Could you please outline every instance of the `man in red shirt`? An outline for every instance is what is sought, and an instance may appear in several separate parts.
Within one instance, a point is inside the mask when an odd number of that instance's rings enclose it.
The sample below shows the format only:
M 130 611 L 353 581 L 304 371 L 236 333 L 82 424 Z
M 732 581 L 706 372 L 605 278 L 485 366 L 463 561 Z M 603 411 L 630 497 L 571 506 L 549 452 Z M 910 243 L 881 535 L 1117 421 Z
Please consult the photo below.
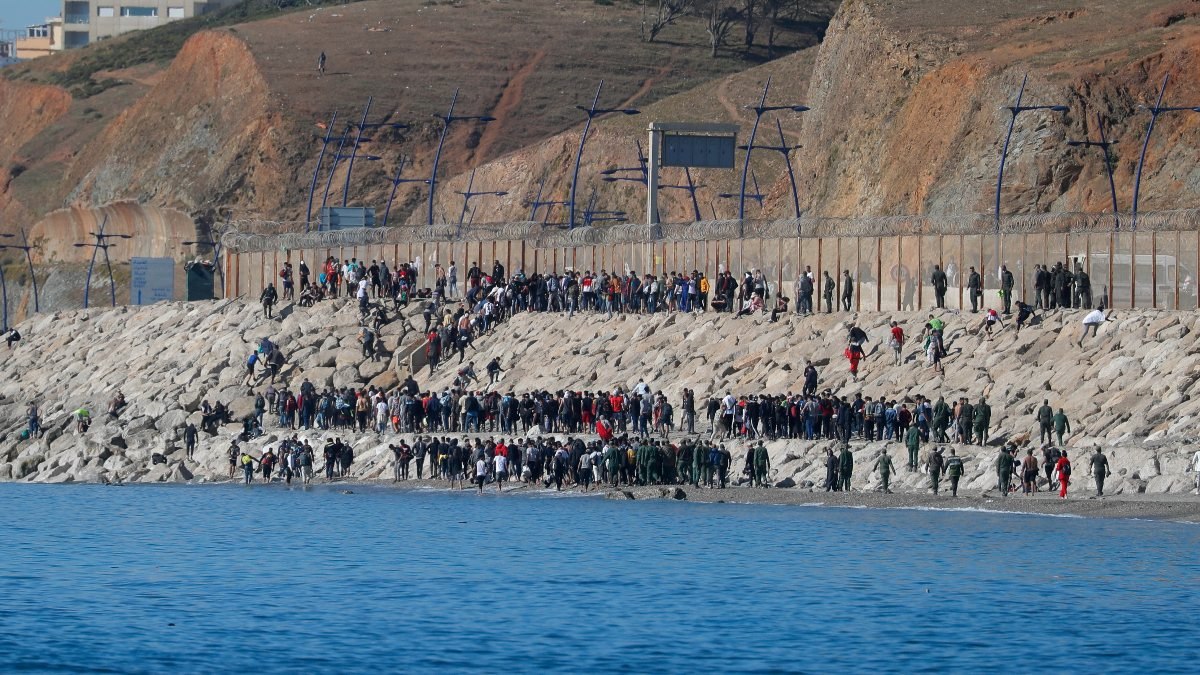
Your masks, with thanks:
M 1061 455 L 1055 465 L 1055 472 L 1057 473 L 1060 484 L 1060 498 L 1065 499 L 1071 474 L 1071 465 L 1067 455 L 1067 451 L 1065 448 L 1061 451 Z
M 902 361 L 902 350 L 905 340 L 905 335 L 903 330 L 896 321 L 891 321 L 891 337 L 889 343 L 893 351 L 895 359 L 895 365 L 901 365 Z

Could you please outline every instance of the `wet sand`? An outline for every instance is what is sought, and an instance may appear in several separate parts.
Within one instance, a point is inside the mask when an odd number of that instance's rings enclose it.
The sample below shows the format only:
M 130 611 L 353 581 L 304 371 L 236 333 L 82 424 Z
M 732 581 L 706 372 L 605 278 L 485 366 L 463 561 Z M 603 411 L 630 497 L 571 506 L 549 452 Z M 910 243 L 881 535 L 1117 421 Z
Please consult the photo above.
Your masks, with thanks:
M 1145 494 L 1096 497 L 1092 491 L 1076 491 L 1063 500 L 1055 493 L 1013 494 L 1004 499 L 998 492 L 961 492 L 956 499 L 947 490 L 938 495 L 909 491 L 886 494 L 874 491 L 828 492 L 819 489 L 730 487 L 725 489 L 710 489 L 701 487 L 656 485 L 618 488 L 604 487 L 590 489 L 585 495 L 600 498 L 631 500 L 676 499 L 704 503 L 758 504 L 865 508 L 921 509 L 955 509 L 1082 517 L 1140 519 L 1200 523 L 1200 496 L 1188 494 Z M 441 480 L 411 480 L 407 481 L 336 479 L 330 484 L 322 479 L 319 484 L 352 489 L 357 486 L 412 490 L 452 491 L 448 482 Z M 526 485 L 518 482 L 505 485 L 503 494 L 515 496 L 550 493 L 540 485 Z M 585 496 L 581 487 L 563 488 L 563 493 Z M 475 486 L 469 483 L 462 490 L 454 487 L 453 491 L 474 492 Z M 496 485 L 485 485 L 486 494 L 496 495 Z

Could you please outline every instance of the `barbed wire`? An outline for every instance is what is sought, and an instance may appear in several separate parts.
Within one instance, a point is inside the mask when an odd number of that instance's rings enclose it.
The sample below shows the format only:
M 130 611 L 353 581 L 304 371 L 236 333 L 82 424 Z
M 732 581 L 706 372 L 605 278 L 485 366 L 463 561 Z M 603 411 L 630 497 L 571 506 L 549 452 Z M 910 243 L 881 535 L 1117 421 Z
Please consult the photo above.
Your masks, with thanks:
M 220 237 L 223 247 L 234 252 L 335 248 L 353 246 L 466 241 L 524 241 L 539 248 L 648 243 L 662 241 L 701 241 L 749 239 L 973 235 L 1043 233 L 1095 233 L 1128 232 L 1133 219 L 1131 214 L 1063 213 L 1044 213 L 1003 216 L 999 222 L 990 214 L 881 216 L 851 218 L 818 216 L 771 220 L 721 220 L 657 224 L 623 224 L 569 228 L 532 222 L 515 222 L 461 225 L 453 224 L 316 231 L 316 224 L 299 221 L 241 220 L 231 221 Z M 1138 232 L 1200 231 L 1200 208 L 1138 213 L 1137 227 Z

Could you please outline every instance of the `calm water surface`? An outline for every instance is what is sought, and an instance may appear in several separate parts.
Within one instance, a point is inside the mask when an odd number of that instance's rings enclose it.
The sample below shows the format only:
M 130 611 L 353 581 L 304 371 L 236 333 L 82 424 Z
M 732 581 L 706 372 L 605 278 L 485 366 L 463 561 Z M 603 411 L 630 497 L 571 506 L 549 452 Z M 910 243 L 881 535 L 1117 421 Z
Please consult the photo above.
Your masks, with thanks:
M 611 501 L 571 497 L 450 494 L 355 487 L 349 496 L 336 489 L 222 486 L 44 486 L 3 484 L 0 492 L 0 670 L 152 672 L 185 671 L 614 671 L 637 672 L 827 671 L 1195 672 L 1200 658 L 1200 527 L 1179 524 L 980 513 Z

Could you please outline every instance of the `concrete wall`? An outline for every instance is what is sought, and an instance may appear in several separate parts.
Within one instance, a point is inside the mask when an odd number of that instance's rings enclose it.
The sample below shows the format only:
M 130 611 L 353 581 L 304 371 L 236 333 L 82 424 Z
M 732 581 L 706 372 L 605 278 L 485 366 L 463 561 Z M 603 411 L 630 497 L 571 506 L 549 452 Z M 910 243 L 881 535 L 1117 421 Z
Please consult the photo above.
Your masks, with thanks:
M 1016 279 L 1014 297 L 1033 303 L 1034 265 L 1078 261 L 1090 273 L 1094 302 L 1108 294 L 1111 307 L 1197 308 L 1196 272 L 1200 267 L 1200 249 L 1196 231 L 1160 231 L 1133 233 L 1033 233 L 996 236 L 951 234 L 920 236 L 751 238 L 704 241 L 669 241 L 571 246 L 548 248 L 514 240 L 393 243 L 301 249 L 274 248 L 260 251 L 228 252 L 224 259 L 227 295 L 256 299 L 266 283 L 276 281 L 283 263 L 305 261 L 315 276 L 329 255 L 341 260 L 357 259 L 418 263 L 421 287 L 433 286 L 435 264 L 458 263 L 460 281 L 473 261 L 489 272 L 494 261 L 500 260 L 510 273 L 522 269 L 527 275 L 568 270 L 654 273 L 703 271 L 710 278 L 727 269 L 739 276 L 747 270 L 760 269 L 772 283 L 772 296 L 780 289 L 795 302 L 793 287 L 797 274 L 809 266 L 819 279 L 823 270 L 840 280 L 842 270 L 849 270 L 856 281 L 854 307 L 861 311 L 922 310 L 935 305 L 929 274 L 936 263 L 951 276 L 946 306 L 957 309 L 971 306 L 965 286 L 970 265 L 985 275 L 985 306 L 998 307 L 998 261 L 1003 260 Z

